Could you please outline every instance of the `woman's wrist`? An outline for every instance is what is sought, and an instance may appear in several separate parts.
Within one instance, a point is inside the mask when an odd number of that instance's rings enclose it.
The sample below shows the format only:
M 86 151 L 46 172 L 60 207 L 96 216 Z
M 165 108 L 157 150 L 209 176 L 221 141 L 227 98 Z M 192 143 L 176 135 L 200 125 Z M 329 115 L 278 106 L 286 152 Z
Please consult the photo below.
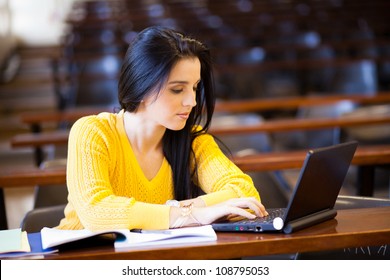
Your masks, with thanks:
M 167 200 L 165 204 L 166 205 L 173 207 L 180 207 L 181 205 L 179 201 L 177 200 Z
M 198 226 L 202 224 L 195 218 L 193 214 L 194 206 L 194 201 L 193 201 L 189 203 L 179 202 L 174 200 L 170 200 L 165 203 L 170 206 L 171 206 L 170 223 L 170 228 L 178 228 L 188 226 Z
M 206 204 L 203 199 L 200 198 L 200 197 L 196 197 L 198 198 L 184 200 L 180 201 L 180 204 L 181 206 L 191 204 L 189 203 L 193 203 L 193 206 L 196 207 L 205 207 L 206 205 Z

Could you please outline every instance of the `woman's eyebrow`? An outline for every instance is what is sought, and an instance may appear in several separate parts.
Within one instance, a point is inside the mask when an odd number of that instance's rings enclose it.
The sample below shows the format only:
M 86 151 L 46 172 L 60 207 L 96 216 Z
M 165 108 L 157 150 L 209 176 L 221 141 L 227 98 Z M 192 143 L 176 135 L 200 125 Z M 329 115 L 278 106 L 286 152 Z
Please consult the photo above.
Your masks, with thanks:
M 171 81 L 167 83 L 169 84 L 189 84 L 189 82 L 187 81 L 183 81 L 180 80 L 176 81 Z M 195 84 L 195 85 L 199 84 L 200 80 L 198 80 Z
M 190 82 L 186 81 L 172 81 L 168 82 L 168 84 L 187 84 Z

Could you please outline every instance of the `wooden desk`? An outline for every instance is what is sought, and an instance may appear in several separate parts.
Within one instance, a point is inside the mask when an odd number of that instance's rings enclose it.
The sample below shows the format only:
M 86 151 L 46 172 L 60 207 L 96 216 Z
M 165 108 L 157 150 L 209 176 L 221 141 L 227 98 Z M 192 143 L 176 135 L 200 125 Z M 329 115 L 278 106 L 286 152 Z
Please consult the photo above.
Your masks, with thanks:
M 362 94 L 347 95 L 345 94 L 329 93 L 318 95 L 310 92 L 308 96 L 273 98 L 262 98 L 246 100 L 238 100 L 220 101 L 216 103 L 215 111 L 218 112 L 237 113 L 252 112 L 259 112 L 273 110 L 277 110 L 296 109 L 301 107 L 322 106 L 335 104 L 342 101 L 350 101 L 356 104 L 363 105 L 383 104 L 390 102 L 390 92 L 379 92 L 373 96 L 369 96 Z
M 357 150 L 351 164 L 358 166 L 356 187 L 357 191 L 357 195 L 364 196 L 373 196 L 374 192 L 375 168 L 381 166 L 390 166 L 390 146 L 384 145 L 379 145 L 377 146 L 360 146 Z M 235 164 L 241 168 L 244 172 L 263 171 L 269 171 L 287 169 L 298 169 L 302 166 L 306 152 L 304 151 L 291 151 L 287 152 L 275 152 L 262 154 L 250 155 L 243 157 L 234 158 Z
M 288 169 L 301 168 L 307 152 L 306 150 L 299 150 L 297 151 L 289 151 L 273 152 L 261 153 L 239 157 L 234 157 L 233 160 L 238 167 L 245 172 L 256 171 L 267 171 Z M 359 146 L 352 160 L 352 165 L 366 166 L 377 165 L 385 165 L 390 164 L 390 145 L 370 145 L 368 146 Z
M 352 95 L 332 94 L 325 96 L 320 96 L 316 95 L 303 97 L 269 98 L 265 99 L 220 101 L 216 103 L 215 112 L 241 113 L 250 112 L 259 112 L 273 110 L 277 110 L 296 109 L 300 107 L 313 106 L 320 106 L 334 104 L 341 101 L 348 100 L 360 105 L 381 104 L 390 102 L 390 92 L 379 92 L 374 96 L 369 96 L 361 94 Z M 68 109 L 63 111 L 45 112 L 26 113 L 21 115 L 21 121 L 26 124 L 30 125 L 32 133 L 38 133 L 42 132 L 41 124 L 52 122 L 58 123 L 65 122 L 71 123 L 84 116 L 89 115 L 97 114 L 104 111 L 115 112 L 114 108 L 102 107 L 83 107 Z M 35 145 L 35 159 L 38 166 L 43 160 L 43 153 L 39 143 L 41 137 L 34 135 L 25 135 L 21 136 L 17 136 L 16 139 L 11 140 L 13 146 L 26 145 L 22 143 L 29 143 L 29 139 L 38 143 Z M 54 132 L 50 134 L 43 137 L 54 143 L 63 142 L 64 132 Z M 283 129 L 280 124 L 274 129 Z M 283 127 L 290 127 L 289 122 Z
M 328 118 L 294 119 L 284 119 L 265 121 L 265 122 L 253 125 L 246 125 L 222 128 L 210 128 L 210 134 L 221 135 L 241 134 L 256 133 L 270 133 L 288 131 L 304 131 L 337 128 L 354 127 L 370 125 L 390 124 L 390 116 L 371 116 L 366 118 L 358 117 L 348 117 Z
M 244 172 L 257 172 L 301 168 L 307 152 L 307 150 L 301 150 L 297 151 L 270 152 L 238 157 L 232 157 L 233 162 Z M 0 170 L 0 188 L 17 187 L 29 185 L 38 185 L 42 186 L 54 184 L 61 184 L 66 183 L 66 171 L 65 166 L 46 170 L 40 169 L 35 167 L 23 169 L 4 169 Z M 390 145 L 372 145 L 368 146 L 359 146 L 352 160 L 353 165 L 365 166 L 386 165 L 390 164 Z
M 215 112 L 241 113 L 246 112 L 257 112 L 275 110 L 296 109 L 300 107 L 311 106 L 320 106 L 334 104 L 338 102 L 347 100 L 362 105 L 382 104 L 390 102 L 390 92 L 379 92 L 374 96 L 369 96 L 362 94 L 347 95 L 343 94 L 329 93 L 326 95 L 315 95 L 303 97 L 264 98 L 249 100 L 240 100 L 218 101 L 215 108 Z M 103 107 L 84 107 L 67 109 L 63 111 L 25 113 L 21 115 L 21 120 L 22 122 L 31 126 L 33 131 L 40 130 L 39 125 L 46 122 L 55 122 L 57 123 L 65 121 L 69 122 L 73 122 L 82 117 L 88 115 L 97 114 L 104 111 L 113 112 L 115 108 Z
M 390 207 L 382 207 L 380 208 L 370 208 L 343 210 L 339 210 L 336 218 L 291 234 L 269 233 L 218 233 L 217 241 L 197 243 L 186 245 L 153 246 L 141 247 L 133 249 L 122 249 L 116 251 L 111 247 L 92 248 L 62 252 L 45 256 L 46 259 L 144 259 L 231 259 L 254 256 L 303 252 L 338 249 L 342 248 L 390 244 Z
M 66 170 L 65 165 L 63 168 L 59 168 L 47 170 L 37 168 L 13 169 L 4 169 L 0 171 L 0 188 L 11 187 L 29 186 L 33 186 L 37 185 L 44 186 L 55 184 L 62 184 L 66 183 Z
M 359 58 L 353 58 L 345 57 L 325 59 L 304 59 L 296 60 L 266 61 L 261 63 L 255 64 L 246 64 L 230 63 L 222 65 L 216 65 L 216 72 L 222 74 L 229 74 L 229 73 L 233 75 L 237 73 L 259 73 L 276 70 L 307 71 L 312 71 L 320 69 L 326 67 L 335 69 L 339 67 L 343 67 L 352 65 L 352 64 L 366 61 L 369 62 L 390 62 L 390 57 L 373 58 L 368 56 L 363 57 L 363 56 Z
M 268 133 L 298 130 L 315 130 L 335 128 L 353 127 L 371 125 L 390 124 L 390 116 L 371 116 L 364 118 L 360 117 L 328 118 L 304 119 L 285 119 L 265 121 L 265 122 L 255 125 L 251 125 L 228 127 L 220 128 L 216 127 L 209 130 L 211 134 L 218 135 L 244 134 L 253 133 Z M 15 136 L 11 139 L 11 145 L 13 148 L 22 147 L 39 147 L 45 145 L 64 145 L 68 143 L 69 130 L 58 130 L 49 132 L 20 134 Z
M 43 186 L 53 184 L 66 184 L 66 172 L 65 168 L 60 168 L 48 170 L 44 170 L 37 168 L 17 170 L 5 170 L 3 168 L 0 172 L 0 229 L 8 229 L 8 224 L 6 215 L 6 211 L 4 194 L 3 187 L 10 187 L 33 186 L 38 185 Z
M 286 151 L 261 153 L 239 157 L 232 157 L 233 162 L 244 172 L 256 172 L 291 169 L 301 168 L 307 152 L 307 150 L 298 150 L 294 151 Z M 38 185 L 42 186 L 54 184 L 61 184 L 66 183 L 66 171 L 65 166 L 45 170 L 35 167 L 23 169 L 4 169 L 0 170 L 0 188 L 11 187 L 17 187 L 29 185 Z M 390 165 L 390 145 L 370 145 L 368 146 L 359 146 L 352 160 L 353 165 L 365 166 Z

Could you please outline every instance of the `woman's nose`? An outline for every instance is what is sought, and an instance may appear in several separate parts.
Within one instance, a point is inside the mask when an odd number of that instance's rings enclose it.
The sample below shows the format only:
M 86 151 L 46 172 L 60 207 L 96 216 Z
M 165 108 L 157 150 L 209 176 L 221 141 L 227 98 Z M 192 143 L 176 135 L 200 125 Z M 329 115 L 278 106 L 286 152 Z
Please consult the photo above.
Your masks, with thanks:
M 183 104 L 184 106 L 188 106 L 195 107 L 197 103 L 196 100 L 196 93 L 195 91 L 192 91 L 188 92 L 185 96 L 184 101 L 183 99 Z

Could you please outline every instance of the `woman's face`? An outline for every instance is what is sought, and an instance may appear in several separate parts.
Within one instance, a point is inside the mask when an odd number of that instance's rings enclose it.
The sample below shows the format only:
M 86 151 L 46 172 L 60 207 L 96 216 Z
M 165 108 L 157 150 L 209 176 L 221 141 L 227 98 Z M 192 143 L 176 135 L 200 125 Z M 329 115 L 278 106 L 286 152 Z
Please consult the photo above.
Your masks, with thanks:
M 200 74 L 201 68 L 199 58 L 186 58 L 178 61 L 176 65 L 172 69 L 166 82 L 159 93 L 153 94 L 144 99 L 142 110 L 145 117 L 150 121 L 154 121 L 155 123 L 171 130 L 179 130 L 183 129 L 191 111 L 196 105 L 196 91 L 198 84 L 200 81 Z

